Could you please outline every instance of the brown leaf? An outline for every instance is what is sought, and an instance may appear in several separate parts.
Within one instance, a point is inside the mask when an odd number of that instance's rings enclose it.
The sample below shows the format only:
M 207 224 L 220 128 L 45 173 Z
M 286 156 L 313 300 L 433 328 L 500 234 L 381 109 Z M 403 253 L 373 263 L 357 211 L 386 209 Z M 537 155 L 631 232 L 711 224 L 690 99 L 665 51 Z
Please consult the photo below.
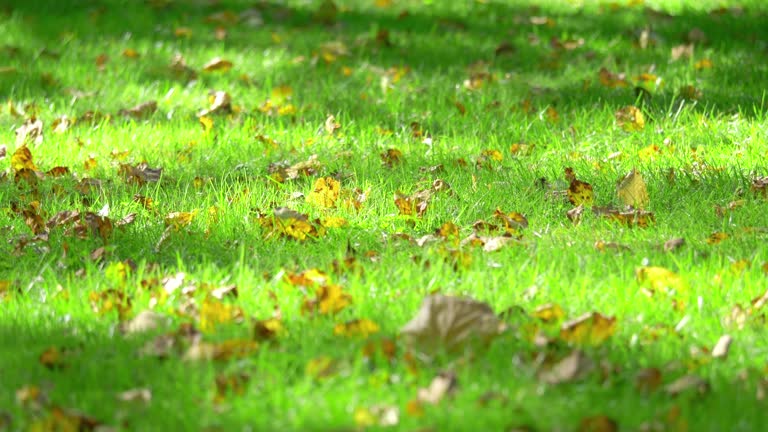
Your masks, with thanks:
M 663 248 L 666 252 L 672 252 L 677 250 L 681 248 L 685 244 L 685 240 L 682 238 L 674 238 L 669 240 L 664 243 Z
M 574 350 L 567 356 L 555 364 L 550 368 L 541 371 L 538 376 L 539 380 L 548 384 L 557 384 L 578 381 L 587 377 L 594 368 L 594 362 L 580 350 Z
M 489 305 L 470 298 L 449 296 L 435 294 L 429 296 L 424 299 L 416 316 L 401 329 L 401 333 L 407 342 L 423 352 L 429 354 L 443 349 L 452 350 L 457 349 L 473 339 L 488 341 L 498 334 L 501 328 L 501 323 Z
M 604 415 L 596 415 L 598 416 L 586 417 L 581 420 L 577 429 L 577 432 L 618 432 L 619 428 L 617 422 L 610 418 Z
M 225 60 L 219 57 L 215 57 L 203 66 L 203 70 L 207 72 L 212 72 L 216 71 L 225 72 L 231 69 L 233 65 L 233 63 L 227 60 Z
M 129 117 L 133 118 L 138 120 L 150 117 L 157 109 L 157 101 L 149 101 L 132 107 L 127 109 L 120 110 L 119 114 Z
M 654 391 L 662 384 L 662 372 L 657 368 L 646 368 L 639 371 L 635 377 L 635 388 L 642 393 L 649 393 Z
M 150 182 L 157 182 L 162 174 L 163 168 L 150 168 L 146 162 L 143 162 L 137 165 L 121 164 L 119 166 L 118 172 L 124 176 L 127 183 L 132 184 L 143 185 Z
M 633 106 L 626 106 L 615 112 L 615 116 L 617 125 L 627 132 L 640 131 L 644 129 L 645 125 L 645 118 L 641 110 Z
M 666 385 L 664 389 L 667 394 L 671 396 L 676 396 L 682 393 L 691 390 L 695 390 L 698 394 L 703 394 L 709 392 L 709 382 L 696 375 L 690 374 L 682 377 Z
M 594 195 L 592 186 L 589 183 L 583 182 L 577 179 L 572 168 L 569 167 L 565 169 L 565 174 L 566 178 L 569 182 L 569 187 L 567 191 L 567 195 L 570 202 L 575 206 L 583 205 L 585 207 L 590 207 L 594 202 Z

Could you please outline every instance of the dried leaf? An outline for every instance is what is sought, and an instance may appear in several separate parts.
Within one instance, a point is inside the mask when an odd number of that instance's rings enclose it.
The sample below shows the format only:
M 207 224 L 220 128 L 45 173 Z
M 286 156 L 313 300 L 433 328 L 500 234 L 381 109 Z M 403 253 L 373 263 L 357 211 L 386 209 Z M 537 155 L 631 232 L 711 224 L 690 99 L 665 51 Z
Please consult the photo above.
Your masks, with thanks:
M 170 317 L 159 313 L 147 310 L 142 311 L 133 318 L 120 324 L 120 330 L 127 335 L 139 334 L 154 331 L 158 329 L 163 329 L 169 326 L 171 322 Z
M 443 372 L 434 378 L 428 387 L 419 389 L 418 394 L 418 401 L 426 403 L 436 405 L 444 398 L 448 395 L 456 391 L 458 384 L 455 373 L 449 371 Z
M 569 187 L 567 191 L 569 202 L 575 206 L 583 205 L 585 207 L 589 207 L 593 205 L 594 201 L 594 195 L 592 187 L 589 183 L 583 182 L 577 179 L 571 167 L 565 169 L 565 174 L 566 178 L 569 182 Z
M 379 333 L 380 328 L 377 324 L 370 320 L 366 319 L 357 319 L 343 323 L 336 324 L 334 328 L 334 335 L 341 336 L 367 338 L 369 335 Z
M 594 368 L 594 362 L 580 350 L 574 350 L 567 356 L 555 364 L 550 368 L 541 371 L 538 376 L 539 380 L 548 384 L 558 384 L 572 382 L 581 380 L 585 378 L 591 373 Z
M 634 169 L 625 176 L 617 186 L 617 194 L 620 200 L 624 205 L 642 209 L 649 204 L 649 197 L 647 191 L 645 182 L 643 179 L 641 174 L 635 169 Z
M 157 110 L 157 101 L 149 101 L 127 109 L 120 110 L 120 114 L 129 117 L 139 120 L 149 117 Z
M 728 355 L 730 347 L 733 341 L 732 336 L 726 334 L 721 336 L 718 341 L 712 349 L 711 354 L 713 358 L 717 358 L 726 359 Z
M 203 70 L 207 72 L 225 72 L 229 70 L 233 67 L 233 63 L 227 60 L 225 60 L 219 57 L 215 57 L 208 62 L 203 66 Z
M 428 296 L 424 299 L 416 316 L 401 329 L 401 333 L 408 343 L 428 354 L 443 349 L 452 350 L 457 349 L 473 339 L 488 341 L 499 333 L 502 325 L 489 305 L 470 298 L 456 297 L 436 294 Z
M 671 396 L 676 396 L 682 393 L 690 390 L 694 390 L 701 395 L 708 392 L 710 387 L 708 381 L 705 380 L 696 375 L 690 374 L 691 375 L 686 375 L 666 385 L 664 389 L 667 394 Z

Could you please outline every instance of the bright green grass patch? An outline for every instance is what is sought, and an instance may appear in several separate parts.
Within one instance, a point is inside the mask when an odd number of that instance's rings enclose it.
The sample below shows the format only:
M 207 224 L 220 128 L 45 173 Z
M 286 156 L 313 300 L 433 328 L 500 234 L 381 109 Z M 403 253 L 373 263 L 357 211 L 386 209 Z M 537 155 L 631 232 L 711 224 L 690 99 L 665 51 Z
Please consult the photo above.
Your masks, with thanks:
M 635 6 L 584 1 L 395 2 L 383 8 L 372 1 L 340 1 L 332 24 L 317 23 L 318 2 L 132 2 L 27 2 L 0 7 L 0 144 L 7 148 L 0 187 L 0 319 L 0 429 L 17 430 L 50 422 L 56 407 L 77 411 L 118 430 L 351 430 L 366 425 L 364 414 L 379 405 L 398 410 L 397 429 L 500 430 L 526 424 L 535 430 L 578 430 L 583 418 L 605 414 L 627 431 L 658 421 L 669 430 L 759 430 L 764 421 L 765 310 L 753 308 L 743 328 L 728 321 L 736 304 L 746 310 L 766 289 L 766 196 L 753 181 L 767 175 L 766 64 L 768 33 L 763 2 L 657 1 Z M 123 336 L 117 311 L 103 313 L 105 293 L 120 292 L 132 300 L 124 319 L 150 308 L 172 319 L 169 332 L 190 324 L 200 328 L 208 289 L 236 284 L 238 296 L 222 302 L 243 311 L 200 335 L 204 343 L 253 339 L 253 321 L 270 318 L 278 307 L 285 332 L 246 356 L 218 361 L 186 361 L 176 351 L 164 359 L 139 354 L 158 334 Z M 526 312 L 485 349 L 411 360 L 413 352 L 399 339 L 392 360 L 381 354 L 381 340 L 394 339 L 425 296 L 435 292 L 470 296 L 489 303 L 498 314 L 516 305 Z M 538 329 L 556 337 L 560 323 L 545 325 L 529 315 L 546 303 L 560 304 L 569 319 L 593 311 L 617 318 L 617 330 L 603 345 L 583 349 L 598 366 L 583 380 L 552 385 L 540 382 L 539 373 L 575 349 L 559 340 L 539 347 L 529 337 Z M 567 219 L 565 167 L 593 187 L 596 206 L 618 205 L 616 183 L 635 167 L 644 177 L 656 223 L 632 229 L 586 210 L 578 225 Z M 422 247 L 399 237 L 421 238 L 451 221 L 466 239 L 479 219 L 492 221 L 496 210 L 521 213 L 529 220 L 519 242 L 492 252 L 443 240 Z M 106 235 L 71 235 L 62 226 L 50 229 L 46 239 L 32 242 L 28 210 L 46 220 L 62 211 L 96 212 L 106 208 L 113 223 L 135 212 L 135 221 Z M 304 241 L 270 237 L 257 218 L 283 206 L 317 218 L 342 217 L 348 224 Z M 43 143 L 28 144 L 40 172 L 66 165 L 72 174 L 39 180 L 35 187 L 15 179 L 10 160 L 17 149 L 14 131 L 33 115 L 43 121 Z M 317 268 L 352 297 L 352 303 L 337 314 L 313 317 L 301 312 L 314 290 L 287 282 L 286 277 Z M 457 373 L 457 392 L 420 414 L 407 407 L 441 370 Z M 680 275 L 686 287 L 671 295 L 647 295 L 635 272 L 642 266 L 664 267 Z M 438 180 L 451 189 L 433 194 L 422 217 L 400 215 L 393 198 L 429 189 Z M 322 209 L 305 200 L 320 177 L 341 179 L 342 197 L 334 208 Z M 381 331 L 367 340 L 335 336 L 334 326 L 361 317 L 377 323 Z M 233 112 L 209 114 L 214 127 L 206 132 L 197 118 L 216 90 L 230 95 Z M 708 381 L 709 391 L 667 395 L 663 386 L 689 373 Z M 118 166 L 142 163 L 163 170 L 158 182 L 127 182 Z M 626 132 L 616 124 L 617 109 L 637 105 L 646 119 L 643 130 Z M 645 367 L 661 370 L 662 385 L 648 395 L 636 389 L 636 375 Z M 310 160 L 319 162 L 308 175 L 280 182 L 274 171 Z M 727 358 L 714 360 L 707 352 L 725 332 L 735 337 Z M 172 212 L 197 212 L 189 225 L 169 230 L 164 220 Z M 164 295 L 163 280 L 184 271 L 187 290 Z M 119 112 L 150 100 L 157 103 L 156 111 L 138 119 Z M 132 389 L 149 389 L 151 402 L 122 402 L 117 395 Z M 202 67 L 217 56 L 233 63 L 230 70 L 207 72 Z M 692 56 L 673 60 L 671 52 L 687 41 L 693 44 Z M 683 248 L 668 253 L 661 245 L 676 236 L 686 239 Z M 51 125 L 64 115 L 77 121 L 59 134 Z M 320 379 L 307 368 L 325 362 L 332 368 Z M 656 75 L 644 93 L 636 89 L 643 73 Z M 598 251 L 598 241 L 627 246 L 622 250 Z M 359 210 L 340 203 L 364 192 Z M 87 193 L 77 186 L 87 178 L 101 181 Z M 49 369 L 40 359 L 53 351 L 60 356 Z M 188 70 L 170 67 L 176 54 L 183 56 Z M 372 359 L 362 355 L 370 341 L 380 347 Z M 601 83 L 602 68 L 616 80 L 627 85 Z M 22 394 L 32 388 L 42 390 L 44 402 Z M 329 134 L 325 125 L 331 114 L 341 128 Z M 385 163 L 389 149 L 400 151 L 400 161 Z M 279 86 L 290 86 L 290 97 L 280 101 Z M 712 233 L 729 235 L 713 245 Z

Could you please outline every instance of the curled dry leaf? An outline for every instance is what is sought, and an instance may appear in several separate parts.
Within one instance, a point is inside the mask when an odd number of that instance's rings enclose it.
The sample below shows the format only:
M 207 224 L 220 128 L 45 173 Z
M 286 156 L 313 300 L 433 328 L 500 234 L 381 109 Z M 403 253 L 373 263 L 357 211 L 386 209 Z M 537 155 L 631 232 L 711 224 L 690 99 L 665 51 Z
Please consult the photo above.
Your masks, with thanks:
M 234 64 L 230 61 L 226 60 L 219 57 L 215 57 L 203 66 L 203 70 L 207 72 L 212 72 L 216 71 L 225 72 L 231 69 Z
M 616 191 L 620 201 L 626 206 L 631 206 L 635 208 L 643 208 L 649 204 L 649 198 L 645 182 L 643 179 L 641 174 L 635 169 L 634 169 L 622 179 L 617 186 L 617 191 Z
M 671 396 L 676 396 L 682 393 L 690 390 L 694 390 L 701 395 L 708 392 L 710 387 L 708 381 L 696 375 L 690 374 L 682 377 L 666 385 L 664 389 L 667 394 Z
M 458 386 L 457 378 L 454 372 L 450 371 L 442 372 L 434 378 L 428 387 L 419 389 L 418 394 L 418 400 L 421 402 L 428 403 L 434 405 L 438 404 L 444 397 L 455 392 Z
M 212 91 L 209 95 L 208 99 L 210 104 L 209 108 L 201 110 L 197 115 L 198 117 L 202 117 L 214 114 L 224 114 L 232 112 L 231 97 L 226 91 Z
M 502 324 L 488 304 L 470 298 L 449 296 L 437 294 L 428 296 L 424 299 L 416 316 L 400 330 L 407 343 L 426 354 L 433 353 L 442 349 L 453 350 L 457 349 L 474 339 L 488 341 L 498 334 L 502 328 Z
M 733 341 L 732 336 L 726 334 L 721 336 L 713 348 L 711 354 L 713 358 L 719 358 L 726 359 L 729 353 L 729 349 Z
M 583 379 L 591 373 L 595 366 L 593 361 L 580 350 L 574 350 L 567 356 L 555 364 L 550 368 L 541 371 L 538 375 L 539 380 L 548 384 L 557 384 L 577 381 Z

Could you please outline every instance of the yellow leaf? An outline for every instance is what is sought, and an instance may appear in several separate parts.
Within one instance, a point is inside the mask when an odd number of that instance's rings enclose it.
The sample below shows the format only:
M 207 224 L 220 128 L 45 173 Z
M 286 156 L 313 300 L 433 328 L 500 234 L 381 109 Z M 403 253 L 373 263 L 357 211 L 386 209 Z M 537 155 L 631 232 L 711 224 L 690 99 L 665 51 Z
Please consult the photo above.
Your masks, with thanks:
M 335 217 L 330 217 L 320 219 L 320 225 L 327 228 L 338 228 L 343 227 L 348 225 L 348 221 L 341 217 Z
M 667 294 L 682 293 L 686 292 L 688 287 L 684 279 L 674 272 L 662 267 L 647 266 L 636 269 L 636 277 L 639 283 L 650 286 L 653 291 L 659 291 Z
M 714 232 L 707 238 L 706 242 L 711 245 L 714 245 L 719 243 L 728 238 L 730 236 L 726 233 L 720 232 Z
M 499 150 L 491 149 L 487 149 L 482 151 L 481 155 L 495 161 L 502 161 L 503 159 L 503 155 Z
M 537 307 L 532 314 L 533 317 L 538 319 L 546 323 L 554 322 L 562 320 L 565 316 L 563 309 L 557 304 L 547 304 Z
M 706 58 L 703 59 L 695 63 L 694 67 L 698 70 L 707 69 L 709 69 L 713 67 L 713 63 L 710 59 Z
M 635 169 L 634 169 L 624 177 L 617 187 L 617 194 L 620 200 L 624 205 L 639 208 L 644 208 L 649 202 L 649 197 L 647 191 L 646 185 L 640 173 Z
M 243 315 L 243 311 L 239 307 L 221 302 L 215 299 L 209 297 L 204 300 L 200 308 L 199 318 L 200 322 L 200 331 L 208 333 L 215 331 L 217 325 L 229 323 L 237 319 L 242 319 Z
M 380 327 L 375 323 L 367 319 L 356 319 L 348 322 L 336 324 L 334 328 L 334 335 L 350 337 L 358 337 L 367 338 L 369 335 L 379 333 Z
M 305 299 L 301 307 L 302 313 L 309 314 L 317 312 L 323 315 L 334 314 L 339 312 L 348 306 L 352 303 L 352 298 L 348 293 L 344 292 L 341 286 L 333 284 L 318 286 L 315 291 L 315 298 L 311 299 Z
M 198 118 L 198 119 L 203 129 L 205 134 L 208 134 L 213 127 L 214 126 L 214 122 L 212 118 L 207 116 L 202 116 Z
M 292 96 L 293 92 L 292 88 L 287 85 L 281 85 L 272 89 L 271 94 L 271 99 L 273 103 L 278 104 L 282 104 L 286 100 Z
M 166 216 L 164 220 L 165 226 L 173 226 L 177 230 L 183 227 L 190 225 L 192 221 L 197 214 L 199 210 L 195 210 L 191 212 L 174 212 L 170 213 Z
M 123 50 L 122 55 L 123 57 L 131 59 L 135 59 L 139 57 L 141 55 L 134 49 L 130 48 Z
M 560 331 L 560 339 L 567 342 L 582 345 L 591 345 L 595 346 L 601 344 L 616 332 L 616 318 L 603 316 L 601 313 L 593 312 L 581 316 L 563 324 Z
M 330 208 L 335 206 L 335 204 L 339 197 L 341 188 L 340 182 L 332 177 L 326 177 L 324 178 L 320 178 L 315 181 L 312 192 L 309 193 L 306 200 L 309 203 L 322 208 Z
M 645 119 L 641 110 L 633 106 L 627 106 L 615 112 L 615 114 L 617 125 L 627 132 L 635 131 L 639 131 L 645 128 Z
M 16 172 L 26 169 L 33 170 L 33 171 L 38 169 L 33 162 L 33 157 L 31 152 L 28 147 L 24 146 L 18 148 L 14 153 L 11 158 L 11 166 L 13 171 Z

